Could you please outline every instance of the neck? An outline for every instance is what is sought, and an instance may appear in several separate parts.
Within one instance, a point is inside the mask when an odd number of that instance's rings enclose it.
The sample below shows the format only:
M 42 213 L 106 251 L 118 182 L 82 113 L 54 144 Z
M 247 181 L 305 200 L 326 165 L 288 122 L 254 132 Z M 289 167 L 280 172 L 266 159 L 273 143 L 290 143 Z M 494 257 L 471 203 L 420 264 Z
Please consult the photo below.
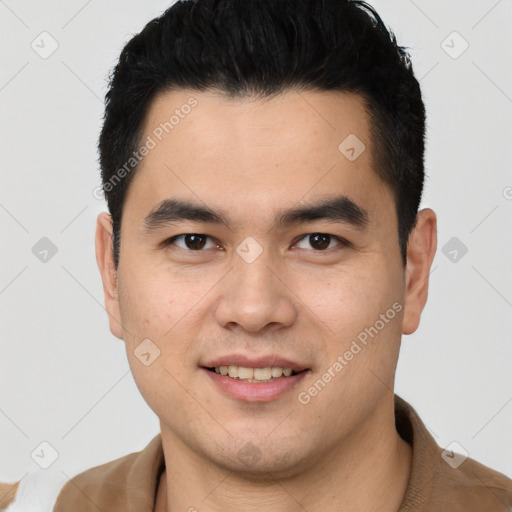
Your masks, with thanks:
M 157 496 L 156 512 L 186 511 L 217 512 L 228 510 L 260 511 L 264 507 L 267 512 L 294 512 L 305 510 L 309 512 L 356 512 L 367 511 L 394 512 L 398 511 L 406 491 L 409 478 L 412 452 L 411 448 L 398 434 L 395 427 L 393 397 L 380 404 L 372 417 L 348 438 L 344 439 L 321 458 L 321 462 L 303 471 L 284 478 L 274 478 L 269 474 L 254 478 L 249 478 L 220 467 L 189 449 L 169 430 L 162 428 L 162 439 L 166 463 L 166 469 L 162 475 Z

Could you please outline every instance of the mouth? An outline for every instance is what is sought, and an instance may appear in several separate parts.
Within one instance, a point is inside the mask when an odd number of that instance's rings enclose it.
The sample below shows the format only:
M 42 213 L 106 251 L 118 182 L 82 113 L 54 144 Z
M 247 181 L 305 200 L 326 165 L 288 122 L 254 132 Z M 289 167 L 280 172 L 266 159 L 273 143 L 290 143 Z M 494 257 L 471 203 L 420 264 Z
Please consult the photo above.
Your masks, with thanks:
M 205 369 L 216 374 L 227 377 L 234 380 L 252 383 L 265 383 L 274 382 L 277 380 L 295 376 L 308 371 L 307 369 L 296 371 L 288 367 L 282 367 L 278 366 L 257 368 L 247 367 L 235 365 L 219 365 L 221 366 L 209 367 L 205 367 Z
M 290 398 L 290 393 L 312 372 L 312 368 L 291 359 L 286 358 L 276 354 L 239 354 L 225 354 L 200 363 L 200 367 L 204 374 L 213 385 L 215 389 L 220 391 L 222 395 L 244 402 L 268 402 L 280 399 L 285 400 Z

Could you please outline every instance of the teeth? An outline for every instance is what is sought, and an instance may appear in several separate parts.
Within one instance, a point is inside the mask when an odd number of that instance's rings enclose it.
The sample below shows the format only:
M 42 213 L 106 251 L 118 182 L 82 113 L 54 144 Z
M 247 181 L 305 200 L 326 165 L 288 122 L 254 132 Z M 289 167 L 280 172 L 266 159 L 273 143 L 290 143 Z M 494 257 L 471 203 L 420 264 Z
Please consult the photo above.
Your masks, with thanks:
M 283 373 L 283 368 L 279 367 L 272 367 L 271 372 L 271 376 L 275 378 L 281 377 Z
M 272 369 L 271 367 L 267 367 L 265 368 L 258 368 L 254 369 L 254 379 L 259 380 L 268 380 L 272 378 Z
M 276 367 L 254 368 L 231 365 L 222 365 L 215 368 L 215 372 L 224 376 L 228 376 L 232 378 L 253 382 L 263 382 L 282 377 L 283 376 L 288 377 L 292 375 L 292 370 L 287 367 Z
M 238 369 L 238 378 L 243 380 L 246 379 L 251 379 L 255 378 L 253 373 L 255 373 L 253 368 L 243 367 L 239 366 Z

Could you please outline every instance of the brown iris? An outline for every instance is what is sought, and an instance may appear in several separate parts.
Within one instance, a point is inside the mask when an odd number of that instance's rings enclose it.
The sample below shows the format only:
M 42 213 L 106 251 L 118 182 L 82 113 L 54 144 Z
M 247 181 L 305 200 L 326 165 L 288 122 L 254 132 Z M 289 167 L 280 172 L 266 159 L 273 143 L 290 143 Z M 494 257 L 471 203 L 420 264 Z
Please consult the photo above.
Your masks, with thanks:
M 324 249 L 328 247 L 329 246 L 331 237 L 329 235 L 320 233 L 314 233 L 310 235 L 309 236 L 309 241 L 312 247 L 319 249 Z
M 184 236 L 185 245 L 190 249 L 198 250 L 203 248 L 205 246 L 207 237 L 208 236 L 196 234 L 188 234 Z

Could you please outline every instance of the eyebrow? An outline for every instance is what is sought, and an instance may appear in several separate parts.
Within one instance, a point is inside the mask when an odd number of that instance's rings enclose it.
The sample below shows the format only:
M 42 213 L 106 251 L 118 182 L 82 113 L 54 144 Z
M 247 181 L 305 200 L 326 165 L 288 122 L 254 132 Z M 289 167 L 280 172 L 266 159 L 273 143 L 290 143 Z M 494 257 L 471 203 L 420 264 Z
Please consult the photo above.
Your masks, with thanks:
M 346 196 L 342 195 L 322 199 L 303 206 L 294 207 L 287 210 L 281 210 L 276 217 L 273 230 L 298 224 L 322 220 L 329 222 L 346 224 L 363 231 L 369 224 L 369 215 L 367 211 Z M 146 231 L 150 232 L 166 226 L 185 221 L 222 225 L 233 231 L 232 224 L 224 211 L 207 207 L 187 200 L 179 199 L 165 199 L 146 216 L 143 222 Z

